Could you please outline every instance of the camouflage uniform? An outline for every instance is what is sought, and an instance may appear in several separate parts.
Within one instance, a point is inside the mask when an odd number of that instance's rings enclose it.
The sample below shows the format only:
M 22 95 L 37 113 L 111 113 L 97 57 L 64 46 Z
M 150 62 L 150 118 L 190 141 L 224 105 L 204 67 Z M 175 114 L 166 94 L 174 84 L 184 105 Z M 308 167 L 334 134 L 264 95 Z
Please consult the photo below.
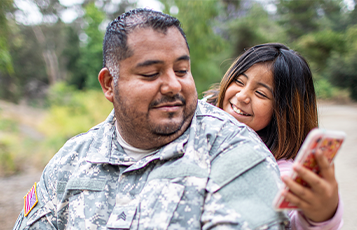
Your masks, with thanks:
M 277 165 L 271 154 L 253 131 L 220 110 L 206 103 L 199 101 L 191 126 L 177 139 L 138 161 L 128 157 L 119 144 L 116 137 L 114 111 L 110 114 L 106 121 L 96 126 L 84 134 L 79 135 L 69 140 L 47 165 L 37 186 L 37 193 L 39 202 L 26 218 L 22 211 L 13 229 L 209 229 L 217 227 L 229 229 L 282 229 L 287 221 L 286 217 L 272 209 L 272 200 L 278 189 L 279 177 Z

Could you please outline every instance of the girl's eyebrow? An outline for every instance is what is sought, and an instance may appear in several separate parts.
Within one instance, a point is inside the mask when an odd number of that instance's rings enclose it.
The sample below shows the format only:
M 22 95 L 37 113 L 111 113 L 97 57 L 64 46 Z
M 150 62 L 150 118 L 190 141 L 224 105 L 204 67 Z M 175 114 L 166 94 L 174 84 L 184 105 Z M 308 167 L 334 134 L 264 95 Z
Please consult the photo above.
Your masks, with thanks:
M 240 74 L 244 76 L 247 78 L 250 78 L 244 73 Z
M 263 83 L 259 82 L 258 85 L 260 85 L 266 88 L 272 93 L 273 93 L 273 92 L 272 88 L 267 85 Z
M 272 93 L 273 93 L 273 91 L 271 87 L 263 83 L 259 82 L 258 85 L 260 85 L 266 88 Z M 241 73 L 241 75 L 245 76 L 248 80 L 249 78 L 245 73 Z

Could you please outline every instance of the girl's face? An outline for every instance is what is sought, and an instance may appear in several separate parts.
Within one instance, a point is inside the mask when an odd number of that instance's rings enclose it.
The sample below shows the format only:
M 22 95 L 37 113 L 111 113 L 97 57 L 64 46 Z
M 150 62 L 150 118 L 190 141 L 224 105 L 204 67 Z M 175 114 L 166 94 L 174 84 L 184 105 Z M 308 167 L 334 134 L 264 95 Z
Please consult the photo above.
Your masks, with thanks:
M 236 77 L 234 81 L 227 88 L 223 102 L 223 110 L 234 116 L 239 121 L 246 124 L 254 130 L 258 131 L 266 127 L 272 119 L 273 111 L 273 72 L 269 69 L 267 64 L 261 64 L 259 63 L 254 65 L 244 73 Z

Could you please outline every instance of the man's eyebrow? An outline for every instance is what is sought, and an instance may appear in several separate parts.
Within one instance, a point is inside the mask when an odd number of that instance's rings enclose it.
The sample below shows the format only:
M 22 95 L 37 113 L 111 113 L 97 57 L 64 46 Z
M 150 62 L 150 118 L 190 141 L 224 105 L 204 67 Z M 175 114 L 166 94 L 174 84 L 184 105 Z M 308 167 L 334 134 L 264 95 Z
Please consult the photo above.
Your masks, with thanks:
M 187 55 L 184 55 L 175 60 L 178 61 L 185 60 L 189 61 L 190 59 L 191 58 Z
M 144 67 L 156 64 L 161 64 L 165 62 L 158 60 L 148 60 L 141 63 L 139 63 L 135 66 L 138 67 Z
M 164 61 L 156 60 L 148 60 L 141 63 L 139 63 L 135 66 L 138 68 L 139 67 L 144 67 L 157 64 L 161 64 L 165 62 Z M 176 61 L 189 60 L 190 60 L 190 57 L 188 55 L 184 55 L 176 59 Z

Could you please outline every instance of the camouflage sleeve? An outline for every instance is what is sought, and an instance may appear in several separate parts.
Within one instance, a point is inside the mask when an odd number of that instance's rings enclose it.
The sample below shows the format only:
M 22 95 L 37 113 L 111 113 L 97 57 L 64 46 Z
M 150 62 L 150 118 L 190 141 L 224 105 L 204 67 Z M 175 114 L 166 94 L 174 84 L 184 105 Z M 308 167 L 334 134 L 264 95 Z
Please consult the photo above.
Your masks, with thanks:
M 36 188 L 37 203 L 33 206 L 31 203 L 30 206 L 31 210 L 27 210 L 26 204 L 19 216 L 17 220 L 13 229 L 15 230 L 22 229 L 56 229 L 53 224 L 54 220 L 54 207 L 52 201 L 47 201 L 46 194 L 44 194 L 43 184 L 40 181 Z
M 205 199 L 204 209 L 201 218 L 203 229 L 213 229 L 217 227 L 231 229 L 285 229 L 285 225 L 289 223 L 286 215 L 273 209 L 272 202 L 278 190 L 278 186 L 280 182 L 280 177 L 276 168 L 276 162 L 269 157 L 270 152 L 265 147 L 262 143 L 253 141 L 247 139 L 242 142 L 237 142 L 232 146 L 227 148 L 214 159 L 211 164 L 211 171 L 206 189 L 207 193 Z

